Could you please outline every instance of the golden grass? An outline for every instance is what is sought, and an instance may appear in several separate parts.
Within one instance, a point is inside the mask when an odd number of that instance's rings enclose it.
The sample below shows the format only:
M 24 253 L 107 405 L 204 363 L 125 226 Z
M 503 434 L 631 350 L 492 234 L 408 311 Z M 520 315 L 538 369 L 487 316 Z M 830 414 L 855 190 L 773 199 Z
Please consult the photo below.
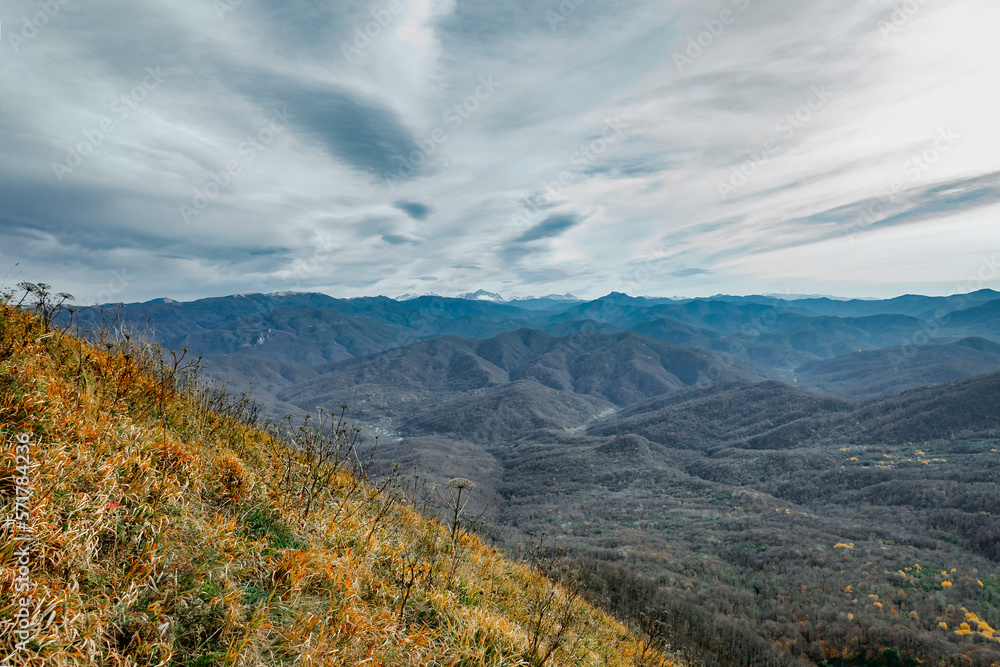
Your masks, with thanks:
M 0 638 L 0 658 L 19 665 L 384 665 L 534 665 L 557 635 L 562 640 L 545 665 L 666 665 L 661 656 L 641 656 L 640 643 L 624 627 L 473 536 L 461 532 L 453 544 L 448 530 L 404 506 L 384 511 L 385 496 L 366 486 L 360 494 L 354 477 L 337 469 L 305 512 L 297 481 L 308 475 L 309 461 L 290 453 L 267 434 L 207 408 L 202 394 L 156 374 L 153 353 L 130 340 L 100 346 L 44 329 L 35 316 L 0 303 Z M 15 648 L 14 619 L 22 593 L 16 592 L 18 527 L 14 520 L 16 434 L 30 434 L 31 611 L 32 624 L 25 650 Z

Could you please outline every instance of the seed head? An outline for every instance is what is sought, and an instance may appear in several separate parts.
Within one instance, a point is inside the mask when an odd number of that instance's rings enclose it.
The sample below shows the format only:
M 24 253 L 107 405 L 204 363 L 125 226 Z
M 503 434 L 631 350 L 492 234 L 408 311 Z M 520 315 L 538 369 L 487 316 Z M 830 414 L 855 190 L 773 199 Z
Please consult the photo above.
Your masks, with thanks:
M 476 484 L 470 480 L 463 478 L 454 478 L 446 483 L 446 488 L 451 489 L 457 489 L 461 490 L 466 489 L 471 491 L 476 489 Z

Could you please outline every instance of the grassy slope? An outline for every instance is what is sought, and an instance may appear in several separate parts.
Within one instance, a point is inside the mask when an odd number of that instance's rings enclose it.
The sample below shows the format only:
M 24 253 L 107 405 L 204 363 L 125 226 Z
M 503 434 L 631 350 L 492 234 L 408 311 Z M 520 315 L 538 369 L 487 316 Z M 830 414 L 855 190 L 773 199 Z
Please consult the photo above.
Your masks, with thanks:
M 212 409 L 206 397 L 150 375 L 153 357 L 128 341 L 104 347 L 43 330 L 35 317 L 0 304 L 0 657 L 15 651 L 10 622 L 15 612 L 14 499 L 15 434 L 31 434 L 31 572 L 35 617 L 30 648 L 16 659 L 24 665 L 258 665 L 284 663 L 329 665 L 533 665 L 559 631 L 566 592 L 469 535 L 459 535 L 456 558 L 447 530 L 406 508 L 393 508 L 380 523 L 376 520 L 385 499 L 366 486 L 349 498 L 355 480 L 341 471 L 307 514 L 296 489 L 305 472 L 303 459 L 284 469 L 287 451 L 270 437 Z M 575 619 L 546 665 L 638 665 L 639 642 L 615 621 L 576 600 L 570 607 Z M 552 602 L 536 633 L 537 611 L 547 599 Z M 404 579 L 414 583 L 404 606 Z M 539 649 L 531 651 L 532 635 L 540 635 Z M 661 664 L 661 658 L 647 655 L 645 664 Z

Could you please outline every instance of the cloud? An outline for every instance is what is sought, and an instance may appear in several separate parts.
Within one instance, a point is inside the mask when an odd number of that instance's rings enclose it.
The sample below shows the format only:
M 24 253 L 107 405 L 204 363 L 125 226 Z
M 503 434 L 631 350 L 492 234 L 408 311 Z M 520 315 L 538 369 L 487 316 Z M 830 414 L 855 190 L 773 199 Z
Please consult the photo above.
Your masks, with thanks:
M 677 277 L 689 277 L 709 274 L 712 272 L 707 270 L 698 268 L 690 268 L 686 269 L 683 269 L 671 272 L 670 276 Z
M 359 171 L 380 179 L 408 180 L 421 172 L 421 167 L 411 162 L 410 155 L 418 149 L 415 138 L 395 111 L 378 101 L 339 87 L 307 81 L 298 81 L 263 73 L 247 77 L 241 86 L 246 94 L 260 104 L 263 114 L 268 115 L 279 109 L 289 114 L 293 130 L 299 133 L 305 141 L 318 143 L 332 157 Z
M 421 243 L 425 240 L 411 234 L 388 234 L 381 237 L 383 241 L 393 245 L 400 245 L 409 244 L 416 245 Z
M 529 229 L 515 239 L 515 242 L 524 243 L 558 236 L 564 232 L 579 224 L 580 220 L 578 216 L 574 214 L 556 214 L 547 218 L 540 223 Z
M 586 169 L 584 173 L 588 176 L 601 176 L 618 179 L 647 177 L 659 174 L 669 169 L 671 165 L 666 155 L 632 155 L 632 156 L 609 159 L 598 162 Z
M 799 241 L 763 244 L 769 250 L 845 236 L 852 237 L 882 228 L 909 225 L 988 207 L 1000 203 L 1000 171 L 971 178 L 964 178 L 887 192 L 881 196 L 868 198 L 804 217 L 781 221 L 779 225 L 792 229 L 808 230 L 819 227 L 820 233 L 805 233 Z
M 340 42 L 352 38 L 352 28 L 371 20 L 366 7 L 356 3 L 346 2 L 331 3 L 323 0 L 297 0 L 289 3 L 264 3 L 247 12 L 245 6 L 227 15 L 227 20 L 235 19 L 258 35 L 279 52 L 307 58 L 328 58 L 336 49 Z
M 425 220 L 433 209 L 429 206 L 418 202 L 413 202 L 400 200 L 394 203 L 394 207 L 404 212 L 412 218 L 416 220 Z
M 344 53 L 385 2 L 290 0 L 284 3 L 232 3 L 221 17 L 212 3 L 134 3 L 112 0 L 92 8 L 69 3 L 15 50 L 10 40 L 39 9 L 34 0 L 5 3 L 3 89 L 19 91 L 5 98 L 0 117 L 0 275 L 46 281 L 65 291 L 101 294 L 116 270 L 130 277 L 116 298 L 128 300 L 312 288 L 339 296 L 407 293 L 436 276 L 438 290 L 456 294 L 481 288 L 511 296 L 571 292 L 589 298 L 612 291 L 621 275 L 642 277 L 632 288 L 642 293 L 783 292 L 794 275 L 793 291 L 872 296 L 908 291 L 947 292 L 969 272 L 970 257 L 988 246 L 1000 194 L 995 152 L 1000 130 L 991 111 L 998 57 L 990 31 L 1000 20 L 1000 6 L 973 0 L 925 4 L 892 30 L 894 0 L 848 0 L 843 3 L 623 0 L 611 2 L 411 0 L 363 40 L 359 58 Z M 704 32 L 725 7 L 736 17 L 718 34 Z M 52 164 L 86 152 L 70 173 L 57 177 Z M 959 135 L 946 149 L 932 152 L 942 127 Z M 141 89 L 149 67 L 167 75 L 155 89 Z M 610 121 L 624 129 L 614 142 L 600 142 Z M 267 129 L 277 110 L 289 114 L 280 131 Z M 833 95 L 820 105 L 812 98 L 822 85 Z M 736 192 L 721 198 L 718 184 L 737 183 Z M 483 78 L 502 84 L 483 95 Z M 182 220 L 182 204 L 198 210 Z

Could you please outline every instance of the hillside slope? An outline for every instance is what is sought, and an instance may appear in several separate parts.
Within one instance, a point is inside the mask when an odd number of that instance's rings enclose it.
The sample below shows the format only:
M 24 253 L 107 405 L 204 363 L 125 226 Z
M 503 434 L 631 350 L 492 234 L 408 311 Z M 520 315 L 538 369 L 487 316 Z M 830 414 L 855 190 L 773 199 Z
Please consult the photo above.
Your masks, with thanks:
M 941 345 L 901 346 L 853 352 L 829 359 L 811 361 L 796 369 L 799 388 L 846 395 L 857 398 L 868 398 L 896 393 L 933 384 L 947 383 L 978 375 L 1000 371 L 1000 344 L 981 337 L 972 337 Z
M 859 402 L 811 394 L 777 383 L 718 383 L 686 389 L 627 407 L 580 431 L 548 429 L 486 447 L 494 472 L 498 520 L 523 532 L 544 532 L 586 562 L 603 564 L 608 580 L 638 578 L 637 595 L 647 591 L 642 613 L 662 619 L 674 637 L 698 645 L 718 667 L 811 664 L 823 667 L 915 667 L 919 665 L 990 667 L 1000 664 L 1000 637 L 994 633 L 1000 614 L 1000 372 Z M 760 653 L 748 660 L 741 631 L 748 628 L 758 635 Z
M 197 386 L 171 365 L 163 366 L 156 351 L 128 338 L 95 346 L 44 328 L 34 316 L 0 304 L 0 505 L 0 656 L 17 655 L 21 664 L 140 665 L 540 665 L 665 665 L 624 627 L 538 574 L 461 531 L 456 535 L 395 500 L 396 496 L 361 482 L 343 461 L 319 462 L 244 424 L 253 418 L 252 405 Z M 330 441 L 348 452 L 353 431 L 335 420 Z M 22 608 L 28 611 L 20 636 L 13 629 Z M 306 431 L 298 431 L 299 442 L 316 442 Z

